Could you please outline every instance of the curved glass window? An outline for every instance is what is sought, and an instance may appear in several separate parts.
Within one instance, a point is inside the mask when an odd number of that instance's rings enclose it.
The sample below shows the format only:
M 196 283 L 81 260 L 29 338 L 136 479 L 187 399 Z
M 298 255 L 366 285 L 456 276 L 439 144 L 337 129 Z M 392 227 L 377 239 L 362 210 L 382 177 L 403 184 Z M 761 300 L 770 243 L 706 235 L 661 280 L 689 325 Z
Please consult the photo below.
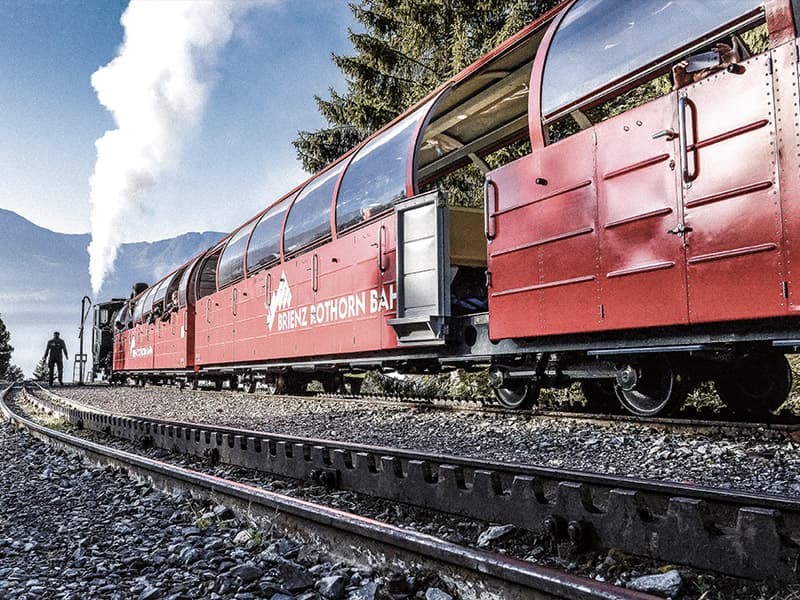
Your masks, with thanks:
M 578 0 L 562 20 L 549 48 L 542 81 L 542 115 L 546 116 L 560 109 L 686 45 L 763 4 L 763 0 L 716 0 L 711 9 L 707 0 Z
M 218 268 L 218 277 L 220 289 L 244 277 L 244 255 L 247 244 L 248 237 L 252 229 L 252 225 L 245 225 L 231 237 L 224 249 L 220 258 Z
M 140 322 L 142 317 L 144 304 L 144 300 L 146 296 L 147 292 L 145 292 L 138 297 L 138 299 L 133 300 L 134 305 L 133 314 L 133 322 L 136 323 Z
M 156 287 L 151 287 L 145 295 L 143 302 L 143 317 L 148 316 L 151 311 L 153 307 L 153 300 L 155 295 Z
M 337 199 L 336 210 L 336 229 L 340 232 L 369 219 L 390 207 L 393 203 L 406 197 L 406 183 L 408 158 L 416 129 L 420 116 L 430 108 L 428 104 L 407 117 L 365 145 L 354 157 L 343 176 Z
M 169 279 L 169 283 L 165 290 L 165 309 L 175 309 L 179 306 L 178 289 L 183 276 L 187 268 L 185 267 L 176 271 Z
M 155 290 L 155 293 L 153 299 L 153 303 L 155 304 L 162 301 L 166 295 L 166 291 L 172 276 L 165 279 L 159 283 Z
M 294 196 L 285 199 L 265 213 L 254 228 L 247 251 L 246 262 L 247 273 L 252 273 L 272 265 L 280 260 L 280 249 L 281 229 L 286 210 Z
M 126 302 L 119 311 L 116 316 L 115 323 L 115 328 L 118 330 L 125 328 L 129 324 L 130 320 L 130 303 Z
M 195 279 L 195 287 L 194 291 L 197 300 L 214 293 L 217 291 L 217 266 L 220 254 L 219 249 L 216 252 L 204 260 Z
M 284 251 L 288 256 L 330 235 L 330 211 L 333 194 L 338 177 L 344 166 L 343 162 L 310 182 L 300 193 L 291 208 L 287 217 L 284 233 Z
M 187 266 L 182 275 L 180 281 L 178 288 L 179 300 L 179 304 L 181 307 L 186 306 L 188 295 L 188 288 L 191 274 L 193 271 L 199 259 L 195 259 L 189 266 Z
M 152 299 L 155 288 L 151 287 L 141 295 L 139 297 L 135 304 L 134 315 L 134 322 L 137 323 L 142 321 L 145 316 L 149 313 L 152 308 Z

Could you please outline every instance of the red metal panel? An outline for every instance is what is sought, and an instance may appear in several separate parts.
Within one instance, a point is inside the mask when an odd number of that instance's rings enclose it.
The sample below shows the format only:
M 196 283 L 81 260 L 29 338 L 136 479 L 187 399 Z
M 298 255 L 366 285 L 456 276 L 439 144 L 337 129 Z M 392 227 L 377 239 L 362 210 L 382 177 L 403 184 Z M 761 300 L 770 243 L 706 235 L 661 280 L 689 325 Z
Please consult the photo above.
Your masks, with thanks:
M 594 139 L 592 130 L 571 137 L 493 172 L 490 177 L 497 192 L 497 206 L 490 207 L 495 235 L 488 248 L 492 285 L 489 291 L 490 333 L 493 339 L 592 330 L 598 327 L 600 319 L 597 285 L 596 201 L 594 184 Z
M 791 312 L 800 311 L 800 136 L 800 123 L 797 118 L 800 108 L 798 100 L 798 52 L 796 42 L 792 41 L 773 51 L 774 74 L 773 79 L 776 108 L 776 126 L 780 172 L 781 198 L 781 211 L 783 222 L 785 276 L 787 280 L 788 307 Z
M 323 355 L 344 352 L 349 353 L 380 349 L 380 314 L 377 310 L 377 304 L 373 301 L 381 282 L 381 274 L 378 264 L 380 222 L 372 222 L 343 235 L 337 241 L 320 248 L 318 262 L 319 276 L 318 287 L 315 297 L 315 304 L 311 311 L 316 330 L 314 345 L 316 355 Z
M 193 319 L 187 319 L 187 307 L 170 312 L 168 319 L 159 319 L 156 324 L 156 339 L 154 347 L 154 369 L 183 369 L 193 365 Z
M 267 272 L 263 271 L 246 279 L 237 285 L 238 295 L 235 335 L 234 360 L 238 363 L 245 363 L 264 357 L 264 352 L 268 346 L 264 343 L 262 349 L 259 340 L 265 340 L 267 335 L 265 298 L 266 294 Z
M 230 305 L 225 301 L 229 293 L 224 290 L 204 297 L 197 302 L 195 322 L 195 365 L 202 366 L 225 362 L 225 321 L 230 310 Z M 232 358 L 229 351 L 228 356 Z
M 613 329 L 687 323 L 688 319 L 686 292 L 685 258 L 682 238 L 666 233 L 681 221 L 676 169 L 676 142 L 671 139 L 671 134 L 654 139 L 654 134 L 675 128 L 675 94 L 670 94 L 600 123 L 595 128 L 597 135 L 597 170 L 601 260 L 601 281 L 604 328 Z
M 689 154 L 688 168 L 692 176 L 691 186 L 684 189 L 685 223 L 692 230 L 687 236 L 687 250 L 690 320 L 694 322 L 715 321 L 776 316 L 785 313 L 786 302 L 783 296 L 783 269 L 781 251 L 781 212 L 778 179 L 772 84 L 769 54 L 755 57 L 741 64 L 737 73 L 722 71 L 685 88 L 691 110 L 687 111 L 687 125 L 694 143 Z
M 113 363 L 113 370 L 118 372 L 120 371 L 124 371 L 126 367 L 126 353 L 128 342 L 128 330 L 127 329 L 116 332 L 114 336 Z
M 210 294 L 211 303 L 210 308 L 210 321 L 208 335 L 208 353 L 205 364 L 225 364 L 233 361 L 233 332 L 234 328 L 233 307 L 233 296 L 234 286 Z
M 154 346 L 153 337 L 155 326 L 145 322 L 137 325 L 129 330 L 127 352 L 125 362 L 125 366 L 127 370 L 151 370 L 153 367 L 154 355 Z

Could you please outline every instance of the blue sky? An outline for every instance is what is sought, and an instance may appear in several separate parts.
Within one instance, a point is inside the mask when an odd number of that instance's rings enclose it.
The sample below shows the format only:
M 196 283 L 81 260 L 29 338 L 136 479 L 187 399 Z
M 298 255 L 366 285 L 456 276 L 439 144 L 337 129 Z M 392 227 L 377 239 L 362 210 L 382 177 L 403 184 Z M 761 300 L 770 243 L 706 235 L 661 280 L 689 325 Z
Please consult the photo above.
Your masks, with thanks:
M 253 8 L 239 24 L 232 39 L 218 57 L 211 94 L 200 126 L 184 140 L 182 158 L 173 170 L 167 173 L 144 199 L 146 209 L 136 214 L 124 233 L 126 241 L 161 239 L 188 231 L 230 230 L 305 178 L 290 143 L 299 129 L 313 129 L 324 124 L 314 104 L 313 94 L 327 95 L 328 86 L 344 89 L 344 81 L 330 59 L 330 52 L 351 53 L 347 27 L 356 27 L 345 0 L 278 0 L 272 5 Z M 113 59 L 124 37 L 120 19 L 128 1 L 106 0 L 0 0 L 0 103 L 3 128 L 0 143 L 0 207 L 12 210 L 37 224 L 59 232 L 82 233 L 89 232 L 89 179 L 96 163 L 95 140 L 114 127 L 113 119 L 99 103 L 89 80 L 93 72 Z

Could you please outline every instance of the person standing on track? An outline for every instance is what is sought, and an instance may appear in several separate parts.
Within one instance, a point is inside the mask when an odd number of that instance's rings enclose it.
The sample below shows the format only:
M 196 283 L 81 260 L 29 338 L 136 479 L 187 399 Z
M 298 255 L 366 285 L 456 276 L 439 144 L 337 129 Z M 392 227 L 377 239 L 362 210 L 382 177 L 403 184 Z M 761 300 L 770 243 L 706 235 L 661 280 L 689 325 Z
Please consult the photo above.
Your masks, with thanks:
M 53 338 L 47 342 L 46 350 L 43 358 L 48 361 L 49 385 L 52 386 L 54 378 L 54 367 L 58 367 L 58 375 L 59 385 L 63 385 L 63 372 L 62 351 L 64 357 L 69 360 L 67 349 L 64 341 L 60 338 L 59 331 L 53 333 Z

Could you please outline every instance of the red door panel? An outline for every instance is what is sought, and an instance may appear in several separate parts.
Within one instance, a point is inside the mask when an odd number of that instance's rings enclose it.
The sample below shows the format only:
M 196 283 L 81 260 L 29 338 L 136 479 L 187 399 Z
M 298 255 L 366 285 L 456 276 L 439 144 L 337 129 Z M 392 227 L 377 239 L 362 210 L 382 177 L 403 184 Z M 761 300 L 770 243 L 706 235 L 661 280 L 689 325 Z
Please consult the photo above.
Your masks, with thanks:
M 259 339 L 265 338 L 267 334 L 266 323 L 266 306 L 265 301 L 267 277 L 267 272 L 261 272 L 244 280 L 237 285 L 239 291 L 237 307 L 234 358 L 237 363 L 244 363 L 256 360 L 264 357 L 259 355 Z
M 797 118 L 800 108 L 798 97 L 798 78 L 797 49 L 796 41 L 792 40 L 774 50 L 772 54 L 774 71 L 773 78 L 778 151 L 780 159 L 781 211 L 783 223 L 785 277 L 787 281 L 788 309 L 792 312 L 800 311 L 800 248 L 797 243 L 800 238 L 800 123 Z
M 380 288 L 381 275 L 378 263 L 380 224 L 372 223 L 347 234 L 321 249 L 319 253 L 319 282 L 315 300 L 314 319 L 317 325 L 319 334 L 315 341 L 316 354 L 321 355 L 342 352 L 349 353 L 381 349 L 380 313 L 372 310 L 371 296 Z
M 652 101 L 597 125 L 597 170 L 601 257 L 601 281 L 604 328 L 614 329 L 686 323 L 688 319 L 686 292 L 685 258 L 682 238 L 666 233 L 681 221 L 676 175 L 675 144 L 671 134 L 652 136 L 674 129 L 675 98 L 673 94 Z
M 781 248 L 781 213 L 777 166 L 772 79 L 768 55 L 761 55 L 742 63 L 738 73 L 723 71 L 681 90 L 688 100 L 686 114 L 689 148 L 687 165 L 688 181 L 684 187 L 684 198 L 687 250 L 690 320 L 697 322 L 776 316 L 785 312 Z
M 496 192 L 496 206 L 490 206 L 490 223 L 494 236 L 488 245 L 488 264 L 492 279 L 489 294 L 490 334 L 493 339 L 592 330 L 598 328 L 600 315 L 597 288 L 596 197 L 594 183 L 594 139 L 592 131 L 584 131 L 491 173 L 490 179 Z
M 280 269 L 280 273 L 267 317 L 270 344 L 270 348 L 275 348 L 279 356 L 309 356 L 314 354 L 314 331 L 311 325 L 309 311 L 314 302 L 314 291 L 312 285 L 312 270 L 314 266 L 314 250 L 285 262 Z

